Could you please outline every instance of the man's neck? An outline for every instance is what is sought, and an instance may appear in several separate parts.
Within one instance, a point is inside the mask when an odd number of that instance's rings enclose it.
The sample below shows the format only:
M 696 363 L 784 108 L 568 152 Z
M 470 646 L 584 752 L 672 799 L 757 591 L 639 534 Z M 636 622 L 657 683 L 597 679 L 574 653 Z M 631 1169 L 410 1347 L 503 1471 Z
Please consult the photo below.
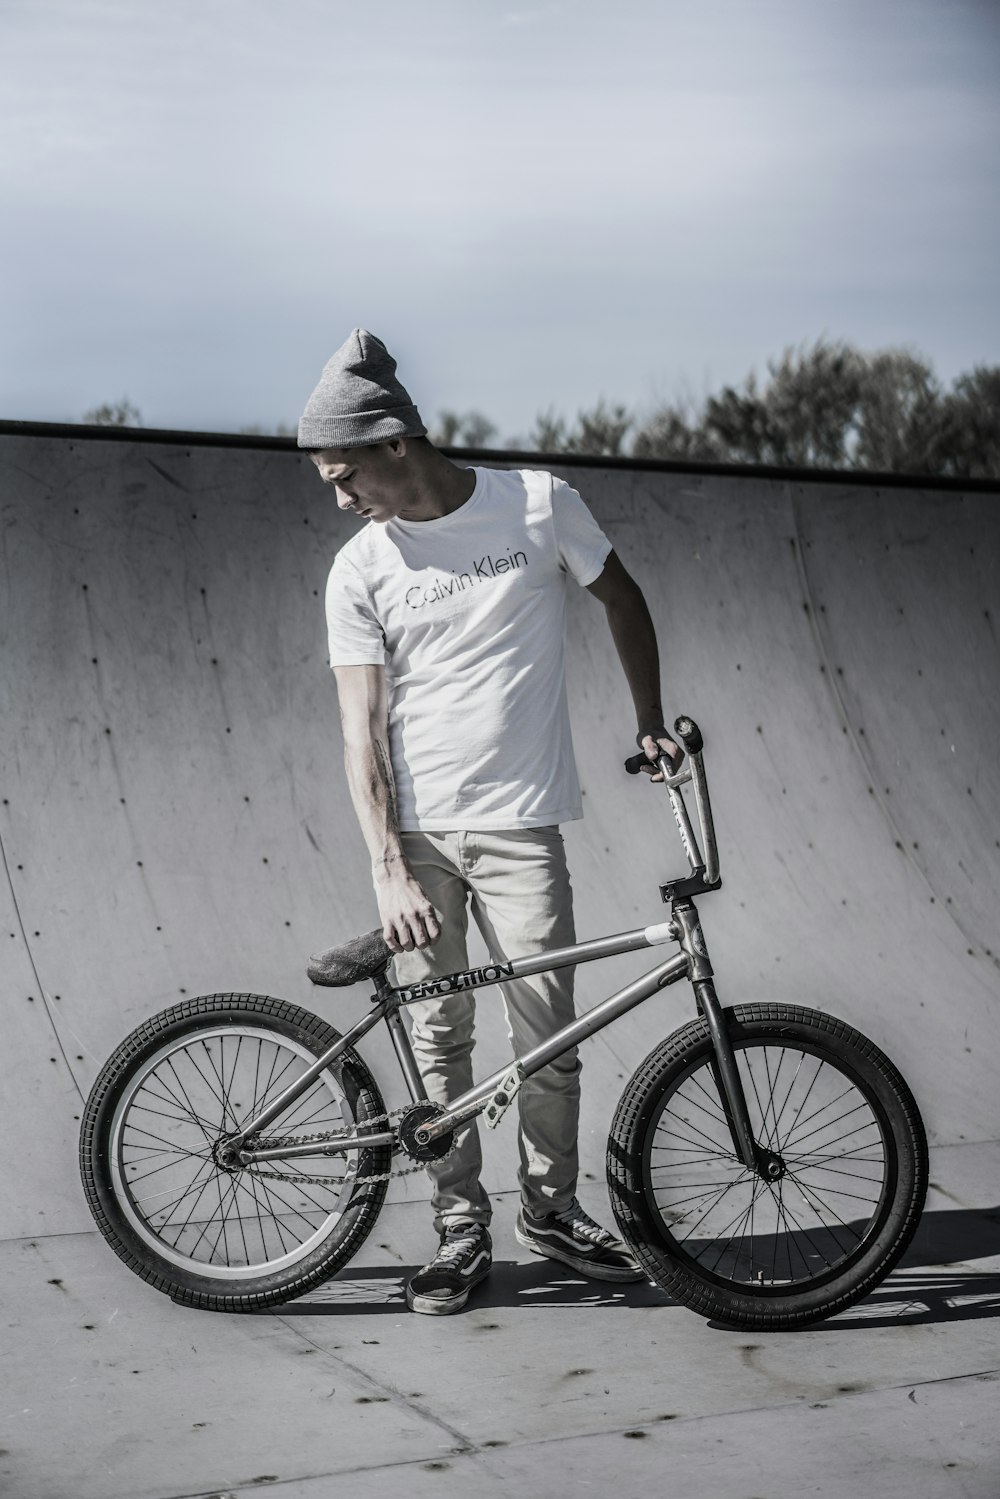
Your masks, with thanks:
M 419 465 L 415 468 L 412 498 L 400 513 L 400 518 L 409 521 L 423 521 L 441 518 L 456 511 L 470 499 L 477 483 L 474 469 L 460 467 L 429 445 L 420 457 Z

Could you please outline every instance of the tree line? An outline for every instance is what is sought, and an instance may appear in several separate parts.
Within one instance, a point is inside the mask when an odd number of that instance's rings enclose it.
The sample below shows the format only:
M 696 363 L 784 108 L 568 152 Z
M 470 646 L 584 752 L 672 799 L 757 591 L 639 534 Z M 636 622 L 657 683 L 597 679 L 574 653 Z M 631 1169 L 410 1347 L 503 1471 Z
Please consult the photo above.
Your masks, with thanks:
M 538 415 L 528 436 L 500 439 L 496 425 L 480 411 L 440 411 L 428 433 L 437 446 L 562 454 L 867 471 L 963 478 L 1000 478 L 1000 365 L 978 365 L 945 388 L 929 362 L 902 348 L 866 353 L 845 342 L 819 340 L 812 347 L 786 348 L 781 358 L 768 361 L 766 378 L 759 383 L 752 372 L 740 386 L 726 386 L 700 403 L 689 400 L 663 405 L 645 418 L 603 398 L 569 420 L 553 407 Z M 99 424 L 140 425 L 142 417 L 125 399 L 87 413 L 83 420 Z M 293 435 L 294 425 L 278 424 L 277 435 Z M 257 425 L 239 429 L 251 436 L 265 429 Z

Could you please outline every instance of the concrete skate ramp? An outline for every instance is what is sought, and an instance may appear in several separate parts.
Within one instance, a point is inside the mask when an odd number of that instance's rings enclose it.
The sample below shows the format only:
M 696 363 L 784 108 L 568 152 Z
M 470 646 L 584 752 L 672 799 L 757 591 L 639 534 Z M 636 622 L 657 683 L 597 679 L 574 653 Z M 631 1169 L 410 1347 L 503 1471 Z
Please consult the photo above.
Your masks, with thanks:
M 308 462 L 289 449 L 4 432 L 2 436 L 2 917 L 4 1150 L 0 1237 L 66 1232 L 91 1227 L 75 1172 L 77 1117 L 100 1063 L 139 1020 L 187 995 L 224 990 L 268 992 L 315 1008 L 341 1026 L 365 1009 L 365 990 L 313 991 L 303 973 L 308 952 L 376 924 L 365 851 L 346 796 L 333 682 L 326 663 L 322 592 L 331 557 L 357 524 L 341 516 Z M 908 1076 L 935 1142 L 996 1139 L 1000 833 L 997 601 L 1000 596 L 1000 512 L 995 494 L 566 464 L 558 470 L 581 490 L 646 593 L 660 633 L 667 712 L 691 711 L 704 727 L 726 885 L 700 905 L 723 999 L 803 1001 L 845 1017 L 886 1048 Z M 631 709 L 599 604 L 572 589 L 569 632 L 571 697 L 587 819 L 567 829 L 581 937 L 659 920 L 658 883 L 683 867 L 663 792 L 621 773 L 632 744 Z M 645 1005 L 584 1048 L 583 1168 L 600 1179 L 608 1124 L 624 1080 L 657 1040 L 693 1012 L 686 984 Z M 480 997 L 481 1070 L 507 1056 L 499 999 L 492 990 Z M 512 1122 L 489 1140 L 488 1184 L 511 1186 L 516 1155 Z M 579 970 L 580 1001 L 588 1006 L 642 958 Z M 364 1045 L 392 1106 L 404 1100 L 387 1046 Z M 395 1196 L 425 1196 L 418 1176 L 395 1186 Z

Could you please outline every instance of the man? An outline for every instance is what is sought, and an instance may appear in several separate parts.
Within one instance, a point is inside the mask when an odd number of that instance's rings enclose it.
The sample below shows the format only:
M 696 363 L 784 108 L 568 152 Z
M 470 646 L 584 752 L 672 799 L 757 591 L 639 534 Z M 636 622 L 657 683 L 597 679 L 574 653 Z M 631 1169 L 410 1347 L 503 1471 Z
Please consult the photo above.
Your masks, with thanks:
M 298 439 L 345 509 L 369 523 L 337 553 L 325 595 L 332 666 L 336 675 L 350 793 L 369 850 L 384 935 L 402 985 L 465 968 L 468 904 L 495 960 L 509 960 L 575 942 L 570 886 L 559 823 L 582 816 L 566 700 L 563 659 L 564 592 L 568 574 L 602 602 L 635 704 L 640 742 L 652 766 L 662 749 L 676 761 L 681 754 L 663 727 L 656 638 L 642 595 L 574 489 L 548 474 L 458 467 L 434 447 L 384 345 L 368 331 L 357 328 L 327 364 L 299 424 Z M 521 1208 L 515 1231 L 520 1244 L 597 1279 L 640 1280 L 643 1274 L 623 1244 L 586 1215 L 576 1200 L 579 1063 L 574 1049 L 525 1082 L 518 1094 Z M 457 1312 L 491 1267 L 490 1202 L 482 1185 L 479 1135 L 475 1123 L 459 1132 L 452 1155 L 429 1167 L 439 1250 L 407 1285 L 407 1303 L 414 1312 Z M 446 1104 L 472 1085 L 474 998 L 468 991 L 411 1005 L 413 1048 L 431 1099 Z M 571 969 L 503 985 L 509 1033 L 519 1055 L 574 1019 Z

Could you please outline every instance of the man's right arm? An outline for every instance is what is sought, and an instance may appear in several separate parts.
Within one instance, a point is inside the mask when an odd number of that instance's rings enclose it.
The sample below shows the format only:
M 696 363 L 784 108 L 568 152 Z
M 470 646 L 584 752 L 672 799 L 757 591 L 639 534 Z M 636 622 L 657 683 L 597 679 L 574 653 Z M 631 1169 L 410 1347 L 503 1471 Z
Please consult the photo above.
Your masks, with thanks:
M 441 933 L 431 901 L 413 876 L 406 861 L 398 825 L 396 792 L 388 746 L 388 706 L 385 667 L 378 665 L 334 666 L 344 740 L 347 778 L 354 809 L 371 856 L 373 877 L 386 942 L 394 952 L 432 945 Z

